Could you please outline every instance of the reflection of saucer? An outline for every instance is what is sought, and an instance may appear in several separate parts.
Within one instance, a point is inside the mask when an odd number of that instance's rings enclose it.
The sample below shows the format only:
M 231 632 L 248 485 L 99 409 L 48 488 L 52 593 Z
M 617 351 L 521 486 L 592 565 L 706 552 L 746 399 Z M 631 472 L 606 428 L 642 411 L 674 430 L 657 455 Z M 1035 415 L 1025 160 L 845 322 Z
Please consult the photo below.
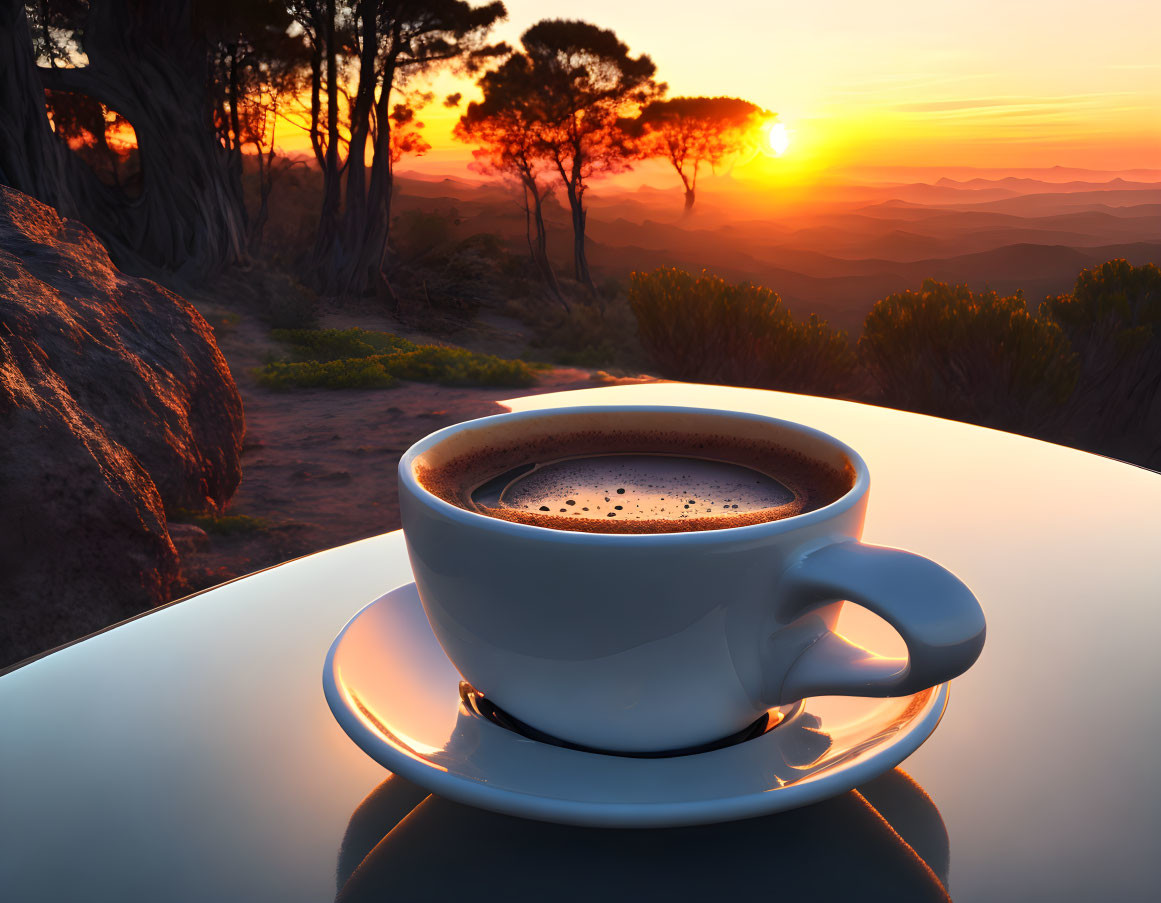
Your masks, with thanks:
M 537 742 L 487 719 L 461 697 L 461 678 L 434 637 L 412 583 L 371 602 L 346 625 L 329 650 L 322 678 L 327 699 L 339 724 L 366 753 L 395 773 L 450 799 L 522 817 L 576 824 L 636 827 L 720 822 L 794 808 L 847 791 L 896 766 L 930 736 L 943 713 L 949 692 L 946 684 L 909 697 L 886 699 L 819 697 L 781 710 L 778 726 L 748 740 L 708 752 L 664 758 L 640 758 L 593 753 Z

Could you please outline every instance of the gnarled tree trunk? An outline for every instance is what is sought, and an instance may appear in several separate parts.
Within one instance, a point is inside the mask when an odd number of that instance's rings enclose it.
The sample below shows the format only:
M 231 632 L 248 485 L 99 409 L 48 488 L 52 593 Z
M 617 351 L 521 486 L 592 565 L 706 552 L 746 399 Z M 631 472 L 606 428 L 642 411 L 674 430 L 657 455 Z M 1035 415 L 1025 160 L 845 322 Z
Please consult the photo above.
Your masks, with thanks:
M 22 0 L 0 0 L 0 182 L 32 195 L 57 208 L 65 216 L 76 216 L 68 178 L 69 152 L 56 137 L 46 117 L 44 95 L 33 54 L 32 40 Z
M 22 95 L 23 122 L 41 133 L 25 151 L 32 171 L 42 168 L 41 175 L 29 177 L 27 169 L 5 177 L 9 183 L 54 205 L 73 203 L 58 209 L 83 221 L 99 235 L 119 265 L 130 270 L 160 270 L 195 278 L 245 256 L 244 208 L 240 181 L 213 131 L 208 96 L 210 61 L 207 46 L 194 29 L 191 0 L 173 0 L 163 3 L 139 3 L 132 0 L 93 0 L 85 25 L 83 41 L 89 64 L 78 68 L 38 68 L 39 83 L 27 78 L 27 64 L 31 57 L 31 41 L 16 62 L 0 62 L 0 71 L 19 69 L 26 73 L 15 82 Z M 143 178 L 142 196 L 133 199 L 100 183 L 80 160 L 43 137 L 50 130 L 45 115 L 43 88 L 86 94 L 124 115 L 136 133 Z M 9 41 L 29 40 L 21 3 L 1 0 L 8 24 L 17 23 L 16 29 L 0 28 Z

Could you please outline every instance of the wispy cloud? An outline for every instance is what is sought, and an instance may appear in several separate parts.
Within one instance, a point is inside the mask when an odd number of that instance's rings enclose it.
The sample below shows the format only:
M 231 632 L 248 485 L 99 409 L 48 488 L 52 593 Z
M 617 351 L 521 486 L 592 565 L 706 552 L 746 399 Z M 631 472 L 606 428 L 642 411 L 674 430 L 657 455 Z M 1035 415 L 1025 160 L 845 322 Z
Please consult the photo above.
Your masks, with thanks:
M 1100 107 L 1107 106 L 1111 98 L 1131 96 L 1128 92 L 1107 92 L 1039 97 L 993 97 L 916 102 L 895 104 L 890 108 L 898 112 L 907 113 L 939 114 L 952 116 L 986 114 L 990 116 L 1003 115 L 1025 115 L 1061 111 L 1083 107 Z

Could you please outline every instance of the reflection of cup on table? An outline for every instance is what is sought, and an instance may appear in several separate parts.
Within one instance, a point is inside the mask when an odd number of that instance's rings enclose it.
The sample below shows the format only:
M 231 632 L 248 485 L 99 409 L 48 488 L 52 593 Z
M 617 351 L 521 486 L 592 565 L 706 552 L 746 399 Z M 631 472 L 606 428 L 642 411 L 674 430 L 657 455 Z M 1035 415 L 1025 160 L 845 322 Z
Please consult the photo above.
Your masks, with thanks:
M 541 731 L 579 745 L 616 751 L 670 750 L 705 744 L 740 730 L 770 707 L 813 695 L 904 696 L 953 678 L 971 666 L 983 646 L 985 619 L 971 592 L 949 572 L 920 556 L 859 544 L 869 485 L 867 466 L 851 448 L 809 427 L 756 415 L 709 410 L 641 406 L 578 408 L 506 414 L 448 427 L 416 443 L 400 461 L 400 505 L 411 563 L 425 611 L 443 648 L 466 680 L 507 712 Z M 907 643 L 908 659 L 880 659 L 833 633 L 843 600 L 855 601 L 891 623 Z
M 895 769 L 845 794 L 811 806 L 769 816 L 726 823 L 651 831 L 617 830 L 549 824 L 494 814 L 432 795 L 397 776 L 389 777 L 365 798 L 351 817 L 339 849 L 336 900 L 345 903 L 389 899 L 449 900 L 480 897 L 483 869 L 499 890 L 494 895 L 510 901 L 555 899 L 714 900 L 774 892 L 779 899 L 947 901 L 949 839 L 936 803 L 907 774 Z

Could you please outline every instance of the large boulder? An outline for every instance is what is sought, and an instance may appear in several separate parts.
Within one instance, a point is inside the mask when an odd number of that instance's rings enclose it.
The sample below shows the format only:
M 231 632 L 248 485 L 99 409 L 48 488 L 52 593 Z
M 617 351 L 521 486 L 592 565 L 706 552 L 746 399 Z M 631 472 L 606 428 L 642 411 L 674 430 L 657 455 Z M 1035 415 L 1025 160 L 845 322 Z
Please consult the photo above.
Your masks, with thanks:
M 243 421 L 241 399 L 208 324 L 185 300 L 153 283 L 120 274 L 90 230 L 32 199 L 0 185 L 0 518 L 0 665 L 24 657 L 168 600 L 178 573 L 178 558 L 166 529 L 166 510 L 207 508 L 227 502 L 239 482 Z

